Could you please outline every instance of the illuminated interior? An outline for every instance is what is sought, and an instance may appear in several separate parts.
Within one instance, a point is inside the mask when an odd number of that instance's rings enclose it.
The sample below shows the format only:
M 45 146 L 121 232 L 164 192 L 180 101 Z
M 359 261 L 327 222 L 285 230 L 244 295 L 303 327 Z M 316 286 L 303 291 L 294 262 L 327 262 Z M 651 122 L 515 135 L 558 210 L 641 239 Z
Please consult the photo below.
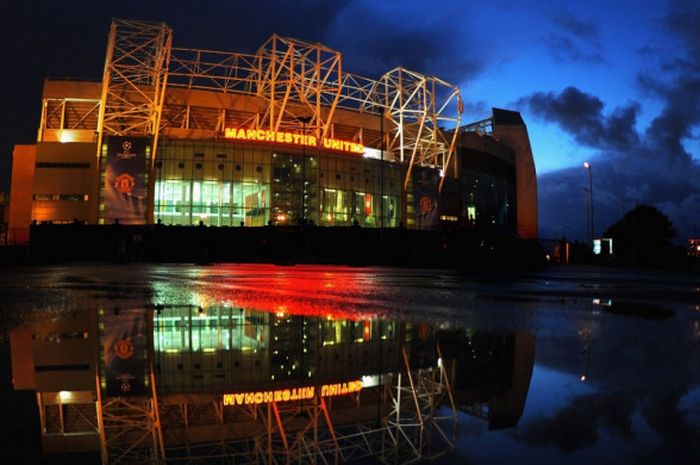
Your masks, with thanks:
M 355 224 L 368 227 L 381 227 L 383 214 L 385 227 L 397 227 L 401 216 L 401 167 L 393 164 L 379 170 L 381 162 L 350 155 L 324 153 L 322 157 L 297 148 L 283 152 L 264 147 L 244 146 L 212 141 L 179 141 L 171 140 L 162 142 L 158 163 L 154 195 L 154 218 L 164 224 L 183 225 L 244 226 L 263 226 L 271 222 L 277 224 L 297 224 L 300 219 L 326 226 L 346 226 Z
M 162 314 L 154 316 L 154 348 L 156 352 L 175 353 L 187 351 L 197 352 L 232 351 L 255 351 L 267 348 L 269 336 L 264 329 L 268 321 L 268 314 L 263 312 L 251 312 L 230 308 L 211 308 L 204 312 L 194 311 L 189 307 L 181 309 L 169 309 Z
M 170 179 L 156 182 L 155 195 L 155 216 L 166 224 L 198 224 L 201 220 L 205 225 L 222 226 L 238 226 L 242 224 L 246 226 L 263 226 L 269 218 L 269 190 L 260 184 L 247 182 L 226 182 Z
M 389 371 L 400 361 L 397 357 L 406 326 L 402 323 L 375 319 L 355 320 L 295 315 L 279 311 L 275 313 L 227 306 L 213 306 L 204 308 L 195 306 L 179 306 L 174 308 L 164 307 L 154 312 L 153 335 L 155 366 L 159 387 L 164 392 L 184 392 L 192 388 L 216 391 L 267 387 L 277 383 L 285 383 L 334 382 L 345 379 L 359 379 L 364 375 Z

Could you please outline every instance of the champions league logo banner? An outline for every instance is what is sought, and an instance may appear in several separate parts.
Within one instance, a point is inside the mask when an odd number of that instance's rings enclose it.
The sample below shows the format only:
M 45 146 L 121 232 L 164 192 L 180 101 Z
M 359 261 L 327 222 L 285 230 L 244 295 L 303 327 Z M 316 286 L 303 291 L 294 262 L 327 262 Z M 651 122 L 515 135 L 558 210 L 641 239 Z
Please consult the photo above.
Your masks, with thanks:
M 111 136 L 108 141 L 108 148 L 105 173 L 104 200 L 105 207 L 104 218 L 107 223 L 118 219 L 121 224 L 144 224 L 146 220 L 147 196 L 148 189 L 147 180 L 147 174 L 148 170 L 146 152 L 151 142 L 150 138 L 138 137 L 117 137 Z
M 438 223 L 438 211 L 437 186 L 438 174 L 436 170 L 415 166 L 412 172 L 414 205 L 415 211 L 416 229 L 432 229 L 436 227 Z
M 104 359 L 106 387 L 106 396 L 120 397 L 136 395 L 144 395 L 146 391 L 147 361 L 147 349 L 146 316 L 145 311 L 132 309 L 105 313 L 103 318 L 104 328 Z

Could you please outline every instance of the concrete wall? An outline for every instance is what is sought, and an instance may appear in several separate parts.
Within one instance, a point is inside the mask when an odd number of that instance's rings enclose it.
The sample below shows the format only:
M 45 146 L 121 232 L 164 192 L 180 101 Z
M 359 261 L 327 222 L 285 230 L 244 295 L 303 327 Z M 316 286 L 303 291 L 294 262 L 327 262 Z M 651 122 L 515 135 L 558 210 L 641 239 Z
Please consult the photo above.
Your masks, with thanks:
M 519 114 L 515 112 L 507 112 L 503 110 L 494 110 L 494 123 L 493 134 L 495 138 L 499 139 L 512 148 L 515 154 L 517 201 L 517 232 L 524 239 L 538 239 L 538 214 L 537 191 L 537 181 L 534 161 L 526 126 L 522 121 Z M 510 119 L 499 123 L 498 113 L 517 114 L 517 122 Z
M 15 145 L 13 153 L 12 180 L 11 188 L 8 231 L 9 243 L 14 244 L 24 244 L 29 242 L 29 226 L 31 222 L 33 180 L 35 171 L 36 145 Z
M 56 142 L 43 142 L 36 145 L 36 166 L 33 183 L 34 201 L 32 207 L 32 219 L 37 221 L 68 222 L 75 220 L 97 223 L 98 187 L 99 179 L 96 154 L 96 143 L 76 143 L 64 144 Z M 79 200 L 68 199 L 68 196 L 77 196 Z M 48 196 L 54 196 L 48 201 Z
M 43 94 L 43 98 L 74 98 L 97 99 L 101 98 L 102 82 L 75 80 L 53 80 L 47 79 L 44 81 Z

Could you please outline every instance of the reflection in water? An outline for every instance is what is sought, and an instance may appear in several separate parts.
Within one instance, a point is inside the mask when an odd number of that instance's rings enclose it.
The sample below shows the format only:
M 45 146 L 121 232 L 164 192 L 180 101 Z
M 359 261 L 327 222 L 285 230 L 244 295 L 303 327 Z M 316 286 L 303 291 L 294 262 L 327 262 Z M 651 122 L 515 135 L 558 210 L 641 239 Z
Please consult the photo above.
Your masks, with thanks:
M 103 461 L 113 463 L 202 461 L 208 463 L 255 462 L 342 462 L 370 456 L 388 463 L 404 463 L 436 457 L 454 448 L 459 431 L 457 410 L 485 419 L 490 430 L 515 426 L 523 412 L 534 361 L 534 336 L 527 333 L 485 333 L 450 327 L 324 311 L 320 317 L 285 305 L 263 305 L 264 309 L 212 304 L 205 305 L 159 305 L 150 308 L 108 309 L 69 312 L 31 328 L 18 329 L 12 334 L 13 372 L 16 388 L 36 389 L 44 451 L 48 453 L 83 452 L 101 453 Z
M 367 456 L 394 463 L 432 457 L 452 448 L 455 433 L 460 432 L 456 447 L 438 463 L 517 463 L 699 464 L 700 296 L 697 278 L 607 271 L 560 270 L 517 277 L 491 276 L 481 279 L 439 272 L 316 267 L 224 266 L 132 266 L 128 267 L 58 267 L 17 269 L 0 282 L 4 308 L 0 324 L 28 322 L 11 336 L 15 388 L 29 390 L 3 394 L 2 436 L 24 455 L 39 449 L 39 425 L 44 451 L 87 451 L 93 464 L 103 451 L 110 463 L 154 462 L 273 463 L 310 461 L 333 463 Z
M 534 363 L 535 347 L 535 336 L 526 332 L 504 334 L 464 331 L 450 331 L 440 337 L 444 357 L 454 362 L 455 380 L 453 384 L 454 396 L 460 411 L 486 419 L 490 430 L 515 427 L 522 415 L 529 388 Z

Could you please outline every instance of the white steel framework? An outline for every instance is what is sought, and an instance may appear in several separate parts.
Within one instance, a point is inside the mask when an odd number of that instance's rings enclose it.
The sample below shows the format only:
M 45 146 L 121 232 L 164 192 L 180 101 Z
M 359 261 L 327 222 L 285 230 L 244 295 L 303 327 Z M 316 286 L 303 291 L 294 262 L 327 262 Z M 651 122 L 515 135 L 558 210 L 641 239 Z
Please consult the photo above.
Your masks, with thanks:
M 436 167 L 445 175 L 455 150 L 455 144 L 463 107 L 459 88 L 441 79 L 398 67 L 375 80 L 343 71 L 341 53 L 325 46 L 273 35 L 254 55 L 181 48 L 173 48 L 169 74 L 170 85 L 183 88 L 243 94 L 258 97 L 262 103 L 259 112 L 243 117 L 227 114 L 227 108 L 221 108 L 208 118 L 209 125 L 201 125 L 207 117 L 203 115 L 196 121 L 191 121 L 192 108 L 186 106 L 165 121 L 164 125 L 185 128 L 194 127 L 222 132 L 228 120 L 250 128 L 277 130 L 302 129 L 301 119 L 309 119 L 305 128 L 319 137 L 334 137 L 334 116 L 339 108 L 385 118 L 386 124 L 378 124 L 376 128 L 356 128 L 350 139 L 366 144 L 386 147 L 387 159 L 399 161 L 409 165 L 404 185 L 408 183 L 411 170 L 415 165 Z M 387 137 L 383 145 L 379 140 L 380 136 Z M 379 134 L 379 126 L 387 129 Z
M 342 78 L 342 61 L 340 53 L 320 44 L 312 44 L 297 40 L 274 35 L 260 47 L 257 53 L 258 66 L 256 94 L 267 101 L 267 107 L 260 121 L 261 127 L 277 131 L 286 126 L 299 128 L 299 118 L 310 118 L 304 127 L 320 137 L 326 137 L 330 135 L 331 122 L 341 94 Z
M 102 85 L 101 101 L 98 125 L 98 158 L 101 152 L 101 145 L 104 135 L 131 135 L 152 136 L 155 152 L 160 124 L 171 52 L 172 31 L 166 24 L 141 21 L 117 19 L 112 22 L 109 34 Z
M 97 159 L 103 154 L 104 135 L 152 136 L 151 172 L 158 156 L 158 139 L 161 128 L 204 129 L 219 137 L 229 125 L 259 129 L 308 131 L 320 138 L 335 137 L 335 114 L 341 108 L 380 119 L 374 128 L 356 127 L 351 134 L 340 135 L 356 142 L 381 148 L 383 159 L 407 164 L 403 187 L 406 192 L 414 166 L 428 166 L 438 169 L 441 176 L 437 189 L 441 191 L 454 153 L 463 106 L 459 89 L 443 80 L 398 67 L 375 80 L 343 72 L 341 53 L 325 46 L 273 35 L 252 55 L 172 47 L 172 31 L 166 24 L 120 19 L 112 22 L 109 34 L 97 123 Z M 220 108 L 193 108 L 188 104 L 164 108 L 166 89 L 169 83 L 174 87 L 248 95 L 260 104 L 251 111 L 234 110 L 221 103 Z M 66 102 L 49 112 L 48 101 L 42 114 L 42 130 L 52 116 L 59 115 L 58 126 L 63 127 Z M 152 220 L 152 203 L 146 216 Z
M 84 130 L 94 133 L 99 115 L 100 107 L 100 100 L 95 99 L 73 98 L 44 98 L 42 104 L 42 109 L 39 129 L 38 140 L 43 142 L 43 137 L 44 131 L 51 130 L 55 131 L 72 130 Z
M 224 407 L 220 396 L 201 394 L 172 395 L 159 399 L 153 383 L 151 395 L 145 397 L 103 398 L 98 376 L 96 408 L 92 410 L 90 405 L 74 406 L 73 410 L 85 418 L 81 431 L 91 434 L 99 433 L 102 463 L 113 465 L 121 463 L 182 464 L 188 463 L 287 464 L 340 464 L 363 458 L 373 458 L 387 465 L 409 464 L 434 458 L 453 450 L 459 433 L 459 424 L 448 377 L 440 362 L 434 367 L 415 369 L 410 366 L 406 352 L 402 348 L 403 370 L 383 377 L 384 383 L 344 397 L 328 398 L 317 396 L 307 401 L 265 404 L 235 407 Z M 51 421 L 42 416 L 42 426 L 45 435 Z M 64 420 L 55 413 L 53 423 L 63 424 Z M 60 435 L 72 433 L 61 426 Z M 78 409 L 88 410 L 86 415 Z
M 96 381 L 96 398 L 97 421 L 99 428 L 102 465 L 111 465 L 141 463 L 155 464 L 164 462 L 165 458 L 164 442 L 160 419 L 160 413 L 154 375 L 151 369 L 150 376 L 151 396 L 117 397 L 104 398 L 102 394 L 101 383 L 99 376 Z
M 439 186 L 441 190 L 445 174 L 455 150 L 457 131 L 453 131 L 449 137 L 442 128 L 450 125 L 458 130 L 462 111 L 462 103 L 459 88 L 435 77 L 428 77 L 418 73 L 401 68 L 397 68 L 382 76 L 379 89 L 384 89 L 384 109 L 391 118 L 390 139 L 388 149 L 396 155 L 400 161 L 409 164 L 404 184 L 404 191 L 407 187 L 413 166 L 417 164 L 421 166 L 426 165 L 440 169 L 442 177 Z M 450 106 L 456 104 L 456 116 L 448 113 Z
M 429 166 L 440 170 L 442 176 L 447 173 L 455 148 L 463 107 L 459 88 L 441 79 L 398 67 L 376 80 L 342 71 L 342 54 L 323 45 L 272 35 L 255 54 L 247 54 L 172 47 L 172 31 L 166 24 L 121 19 L 113 21 L 110 29 L 99 105 L 90 108 L 86 115 L 99 110 L 97 124 L 99 157 L 104 135 L 144 135 L 153 137 L 153 163 L 156 158 L 159 131 L 165 127 L 207 129 L 218 135 L 230 124 L 258 129 L 283 130 L 302 130 L 301 120 L 309 122 L 303 126 L 318 137 L 334 137 L 334 116 L 339 108 L 383 118 L 381 134 L 378 128 L 356 128 L 350 139 L 364 144 L 387 149 L 386 159 L 406 163 L 408 167 L 404 185 L 405 190 L 414 166 Z M 262 103 L 259 111 L 248 114 L 222 107 L 217 109 L 194 109 L 188 105 L 163 109 L 167 84 L 175 87 L 246 95 L 259 98 Z M 56 104 L 45 101 L 40 132 L 51 125 L 63 128 L 66 102 Z M 78 123 L 86 127 L 93 125 L 79 117 Z

